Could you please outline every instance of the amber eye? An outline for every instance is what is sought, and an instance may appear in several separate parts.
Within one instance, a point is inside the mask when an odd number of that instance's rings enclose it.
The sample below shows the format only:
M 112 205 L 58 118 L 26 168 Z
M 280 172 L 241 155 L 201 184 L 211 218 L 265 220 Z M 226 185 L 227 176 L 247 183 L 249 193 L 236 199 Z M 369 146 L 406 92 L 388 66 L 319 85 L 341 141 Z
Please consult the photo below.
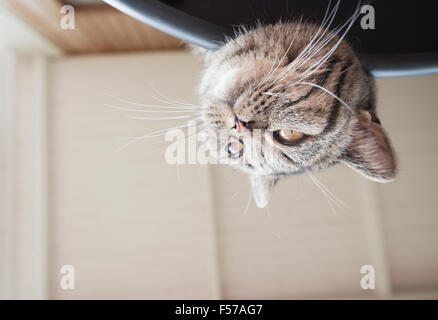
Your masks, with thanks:
M 296 143 L 305 137 L 305 135 L 301 132 L 287 129 L 284 129 L 276 131 L 275 130 L 274 134 L 277 140 L 281 143 L 288 145 L 294 144 Z

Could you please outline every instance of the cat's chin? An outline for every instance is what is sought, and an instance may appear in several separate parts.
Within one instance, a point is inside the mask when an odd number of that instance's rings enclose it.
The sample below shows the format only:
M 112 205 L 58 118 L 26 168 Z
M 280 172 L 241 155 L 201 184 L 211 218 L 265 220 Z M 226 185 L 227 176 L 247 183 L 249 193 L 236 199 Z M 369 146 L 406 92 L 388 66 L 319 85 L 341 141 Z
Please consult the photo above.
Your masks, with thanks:
M 277 180 L 277 178 L 270 175 L 249 175 L 251 185 L 255 203 L 258 208 L 265 208 L 269 203 L 271 196 L 273 188 Z
M 256 197 L 254 198 L 256 206 L 261 209 L 266 208 L 269 203 L 270 199 L 265 199 L 261 200 Z

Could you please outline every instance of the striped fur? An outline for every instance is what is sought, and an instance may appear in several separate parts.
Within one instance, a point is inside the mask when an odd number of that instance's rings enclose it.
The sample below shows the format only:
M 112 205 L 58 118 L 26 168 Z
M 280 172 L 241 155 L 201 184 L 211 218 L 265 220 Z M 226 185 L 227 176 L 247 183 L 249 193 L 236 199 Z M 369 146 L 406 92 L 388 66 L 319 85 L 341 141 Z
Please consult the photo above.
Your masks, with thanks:
M 256 203 L 262 208 L 269 201 L 270 189 L 278 179 L 293 174 L 325 168 L 339 162 L 344 162 L 368 178 L 381 182 L 390 181 L 395 177 L 397 164 L 390 143 L 375 114 L 375 84 L 373 79 L 364 72 L 357 57 L 345 40 L 341 41 L 340 36 L 309 23 L 279 23 L 274 25 L 261 26 L 253 30 L 245 31 L 227 42 L 216 51 L 195 50 L 202 55 L 203 67 L 198 92 L 202 105 L 209 108 L 200 118 L 208 124 L 213 137 L 224 131 L 230 133 L 219 139 L 219 146 L 213 138 L 209 140 L 210 153 L 226 163 L 247 172 L 251 177 Z M 305 133 L 308 137 L 299 144 L 292 146 L 283 145 L 277 141 L 272 133 L 281 129 L 291 129 Z M 231 159 L 223 151 L 229 138 L 233 136 L 243 140 L 246 150 L 257 147 L 258 152 L 245 152 L 240 159 Z M 235 132 L 235 118 L 245 123 L 247 130 Z M 254 134 L 259 131 L 263 134 Z

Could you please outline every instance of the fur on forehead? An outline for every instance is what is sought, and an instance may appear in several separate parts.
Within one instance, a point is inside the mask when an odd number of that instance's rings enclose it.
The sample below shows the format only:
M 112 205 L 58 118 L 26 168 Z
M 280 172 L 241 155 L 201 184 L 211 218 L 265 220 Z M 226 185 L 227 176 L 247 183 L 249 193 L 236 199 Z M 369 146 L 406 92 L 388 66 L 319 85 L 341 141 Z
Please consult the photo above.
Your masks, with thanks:
M 261 81 L 267 74 L 272 67 L 273 61 L 254 56 L 249 56 L 244 59 L 225 61 L 221 63 L 213 62 L 203 70 L 203 72 L 199 86 L 198 92 L 201 97 L 208 96 L 224 100 L 235 99 L 236 93 L 245 93 L 245 90 Z

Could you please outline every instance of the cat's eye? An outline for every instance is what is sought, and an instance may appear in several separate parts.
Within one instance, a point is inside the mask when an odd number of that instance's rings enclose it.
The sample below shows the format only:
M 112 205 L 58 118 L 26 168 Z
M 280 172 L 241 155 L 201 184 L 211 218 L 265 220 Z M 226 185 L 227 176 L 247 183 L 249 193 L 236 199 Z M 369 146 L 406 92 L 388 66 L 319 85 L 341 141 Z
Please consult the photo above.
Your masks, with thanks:
M 283 130 L 278 130 L 274 132 L 274 136 L 276 140 L 283 144 L 288 145 L 292 145 L 297 143 L 303 139 L 305 138 L 305 134 L 301 132 L 293 130 L 287 129 L 281 129 Z
M 231 158 L 236 159 L 242 156 L 244 149 L 243 141 L 241 139 L 230 142 L 227 146 L 227 151 L 229 154 Z

